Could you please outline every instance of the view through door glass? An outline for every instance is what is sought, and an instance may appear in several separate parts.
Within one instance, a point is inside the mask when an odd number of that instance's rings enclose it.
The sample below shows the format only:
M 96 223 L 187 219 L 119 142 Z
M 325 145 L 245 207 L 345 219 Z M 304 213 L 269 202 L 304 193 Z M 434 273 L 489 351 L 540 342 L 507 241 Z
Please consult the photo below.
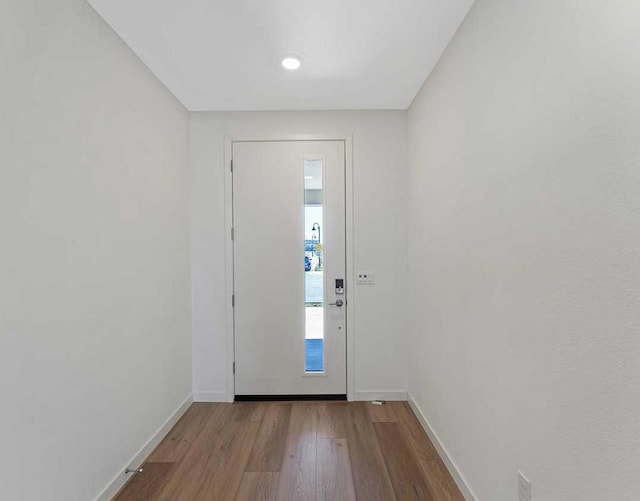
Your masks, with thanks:
M 323 242 L 322 238 L 323 222 L 323 167 L 322 160 L 304 159 L 304 193 L 305 215 L 304 219 L 305 253 L 304 259 L 305 279 L 305 371 L 310 372 L 324 372 L 324 299 L 323 295 L 324 287 L 323 262 Z

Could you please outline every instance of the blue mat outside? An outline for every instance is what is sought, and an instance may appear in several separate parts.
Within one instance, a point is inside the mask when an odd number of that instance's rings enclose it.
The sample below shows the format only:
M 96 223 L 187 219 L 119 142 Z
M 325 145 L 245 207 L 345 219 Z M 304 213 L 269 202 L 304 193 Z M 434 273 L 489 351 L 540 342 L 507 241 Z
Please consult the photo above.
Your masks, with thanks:
M 305 370 L 308 372 L 322 372 L 324 368 L 323 359 L 323 339 L 305 339 Z

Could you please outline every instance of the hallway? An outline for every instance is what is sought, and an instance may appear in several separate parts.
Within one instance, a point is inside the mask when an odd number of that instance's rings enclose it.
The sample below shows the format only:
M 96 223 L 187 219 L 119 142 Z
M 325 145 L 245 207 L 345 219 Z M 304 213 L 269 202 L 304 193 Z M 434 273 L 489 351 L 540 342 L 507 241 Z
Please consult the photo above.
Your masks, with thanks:
M 194 403 L 165 439 L 150 456 L 141 473 L 131 480 L 116 499 L 120 501 L 169 500 L 301 500 L 382 500 L 459 501 L 463 499 L 433 446 L 406 402 L 390 402 L 382 406 L 361 402 L 303 402 L 299 403 L 263 402 L 257 403 Z
M 301 2 L 296 0 L 4 0 L 0 4 L 0 226 L 3 235 L 0 265 L 0 501 L 252 500 L 639 501 L 640 487 L 640 0 L 458 0 Z M 249 402 L 256 395 L 346 398 L 339 402 Z

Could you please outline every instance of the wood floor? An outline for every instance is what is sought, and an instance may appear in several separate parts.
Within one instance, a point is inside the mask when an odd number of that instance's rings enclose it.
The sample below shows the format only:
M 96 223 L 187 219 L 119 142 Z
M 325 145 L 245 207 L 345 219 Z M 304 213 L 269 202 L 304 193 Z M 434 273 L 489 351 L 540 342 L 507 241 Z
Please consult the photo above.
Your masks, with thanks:
M 148 459 L 143 472 L 135 475 L 115 499 L 119 501 L 179 500 L 262 501 L 330 501 L 349 500 L 372 501 L 381 500 L 460 501 L 464 500 L 407 402 L 390 402 L 381 407 L 365 402 L 261 402 L 256 403 L 194 403 Z

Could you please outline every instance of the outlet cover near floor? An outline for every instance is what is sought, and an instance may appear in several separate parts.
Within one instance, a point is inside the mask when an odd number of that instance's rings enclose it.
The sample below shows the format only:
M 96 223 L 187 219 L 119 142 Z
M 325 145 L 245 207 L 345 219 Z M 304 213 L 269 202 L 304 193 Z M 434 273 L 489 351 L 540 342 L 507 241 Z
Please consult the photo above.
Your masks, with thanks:
M 526 478 L 522 472 L 518 471 L 518 501 L 531 501 L 531 485 L 530 481 Z

